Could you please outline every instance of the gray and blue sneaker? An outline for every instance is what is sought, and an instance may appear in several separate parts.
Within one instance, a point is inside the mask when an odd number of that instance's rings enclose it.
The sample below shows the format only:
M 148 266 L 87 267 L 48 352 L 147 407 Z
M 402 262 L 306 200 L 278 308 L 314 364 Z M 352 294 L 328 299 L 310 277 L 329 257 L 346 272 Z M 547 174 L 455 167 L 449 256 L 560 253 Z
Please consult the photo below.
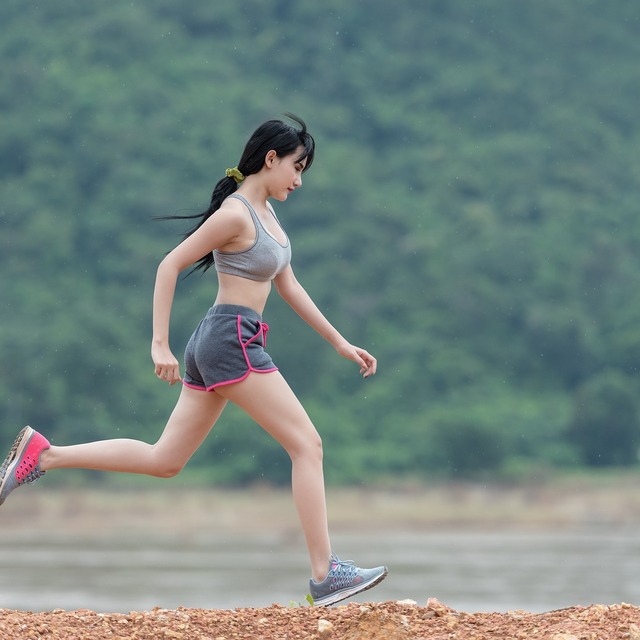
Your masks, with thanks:
M 320 583 L 310 580 L 310 593 L 316 606 L 327 606 L 335 603 L 374 587 L 386 577 L 388 569 L 383 566 L 370 569 L 357 568 L 352 561 L 341 561 L 336 555 L 332 553 L 329 564 L 329 572 L 326 578 Z

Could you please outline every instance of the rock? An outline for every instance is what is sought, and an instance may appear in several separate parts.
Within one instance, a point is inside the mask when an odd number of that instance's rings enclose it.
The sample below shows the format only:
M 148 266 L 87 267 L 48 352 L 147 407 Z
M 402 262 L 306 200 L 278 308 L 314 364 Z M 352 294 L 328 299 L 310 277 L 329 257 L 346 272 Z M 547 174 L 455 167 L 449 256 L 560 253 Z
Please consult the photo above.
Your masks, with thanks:
M 324 639 L 328 638 L 332 635 L 333 629 L 333 625 L 330 621 L 321 618 L 318 622 L 318 632 L 321 638 Z
M 436 616 L 442 616 L 453 611 L 453 610 L 446 606 L 441 603 L 438 599 L 434 598 L 429 598 L 427 601 L 426 608 L 435 612 Z

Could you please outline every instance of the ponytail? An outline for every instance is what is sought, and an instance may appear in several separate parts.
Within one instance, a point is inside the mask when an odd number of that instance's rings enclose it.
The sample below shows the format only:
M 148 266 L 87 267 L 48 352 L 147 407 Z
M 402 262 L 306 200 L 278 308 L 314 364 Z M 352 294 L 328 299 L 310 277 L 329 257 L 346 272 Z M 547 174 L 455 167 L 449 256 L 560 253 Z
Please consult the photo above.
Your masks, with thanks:
M 299 125 L 299 129 L 279 120 L 270 120 L 261 125 L 252 135 L 246 145 L 238 165 L 234 168 L 237 173 L 232 170 L 227 170 L 227 175 L 216 184 L 211 196 L 210 203 L 206 210 L 198 214 L 182 216 L 177 215 L 163 217 L 159 219 L 191 219 L 198 220 L 196 224 L 183 235 L 183 239 L 187 238 L 203 225 L 221 206 L 225 199 L 236 191 L 238 187 L 238 173 L 244 177 L 257 173 L 263 168 L 266 154 L 271 150 L 275 150 L 278 156 L 283 157 L 295 152 L 300 147 L 304 148 L 298 160 L 306 159 L 305 171 L 310 167 L 314 157 L 315 149 L 315 143 L 313 138 L 306 128 L 306 123 L 293 114 L 288 113 L 284 115 Z M 213 252 L 211 252 L 197 261 L 187 276 L 198 270 L 205 272 L 214 264 Z
M 195 220 L 199 220 L 196 224 L 183 234 L 183 240 L 187 238 L 191 235 L 220 208 L 223 202 L 226 198 L 237 190 L 238 185 L 232 177 L 223 177 L 216 185 L 211 196 L 210 203 L 207 209 L 203 212 L 191 215 L 176 215 L 156 217 L 155 220 Z M 197 261 L 187 275 L 189 275 L 195 271 L 200 270 L 204 273 L 214 264 L 213 252 L 210 252 Z

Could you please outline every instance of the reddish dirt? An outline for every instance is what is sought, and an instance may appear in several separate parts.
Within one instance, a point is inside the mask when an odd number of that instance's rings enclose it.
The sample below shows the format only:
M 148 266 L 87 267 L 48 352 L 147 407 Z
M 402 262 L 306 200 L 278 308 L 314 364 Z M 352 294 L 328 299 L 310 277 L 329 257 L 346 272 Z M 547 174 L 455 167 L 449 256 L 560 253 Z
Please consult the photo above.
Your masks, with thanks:
M 149 612 L 132 612 L 128 614 L 104 614 L 86 610 L 33 613 L 0 609 L 0 640 L 68 639 L 79 640 L 370 640 L 514 640 L 518 639 L 565 640 L 640 640 L 640 608 L 625 604 L 574 607 L 540 614 L 519 611 L 504 613 L 466 613 L 453 610 L 431 598 L 424 607 L 410 601 L 362 605 L 353 603 L 332 608 L 302 607 L 289 608 L 277 605 L 262 609 L 202 610 L 180 608 L 176 610 L 156 609 Z

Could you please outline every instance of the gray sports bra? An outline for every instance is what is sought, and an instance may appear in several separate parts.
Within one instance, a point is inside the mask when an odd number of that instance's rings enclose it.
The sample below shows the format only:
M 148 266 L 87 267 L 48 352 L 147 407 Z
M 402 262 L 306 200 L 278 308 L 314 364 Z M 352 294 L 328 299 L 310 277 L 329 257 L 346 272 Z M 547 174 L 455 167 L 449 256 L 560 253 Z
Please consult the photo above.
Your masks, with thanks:
M 254 244 L 246 250 L 234 252 L 213 251 L 215 267 L 218 272 L 234 275 L 257 281 L 267 281 L 271 280 L 289 265 L 291 258 L 291 249 L 289 240 L 285 233 L 287 240 L 286 245 L 282 245 L 264 228 L 251 204 L 242 196 L 238 194 L 233 194 L 227 197 L 240 199 L 247 207 L 252 217 L 256 231 L 256 236 Z M 278 223 L 277 217 L 273 214 Z

